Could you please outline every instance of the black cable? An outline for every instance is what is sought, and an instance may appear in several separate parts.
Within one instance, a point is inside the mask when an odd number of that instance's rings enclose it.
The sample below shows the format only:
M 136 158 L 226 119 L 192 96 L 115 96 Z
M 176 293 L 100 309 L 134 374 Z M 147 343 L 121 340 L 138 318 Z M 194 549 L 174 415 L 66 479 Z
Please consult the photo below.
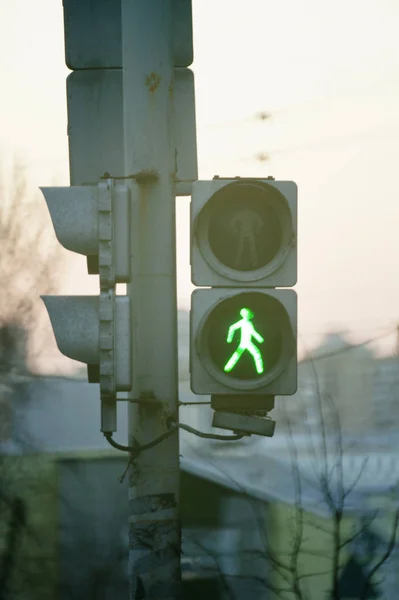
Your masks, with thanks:
M 144 445 L 139 446 L 140 448 L 140 452 L 151 448 L 157 445 L 169 437 L 173 432 L 176 428 L 174 425 L 170 429 L 160 436 L 152 441 Z
M 196 401 L 193 401 L 189 402 L 178 402 L 179 406 L 198 405 L 210 405 L 211 403 L 211 401 L 199 401 L 201 402 Z
M 180 424 L 177 426 L 173 423 L 168 431 L 167 431 L 147 444 L 141 445 L 137 442 L 134 442 L 134 446 L 127 446 L 117 443 L 112 437 L 112 432 L 104 432 L 105 437 L 111 446 L 119 450 L 132 453 L 134 459 L 142 452 L 153 447 L 154 447 L 169 437 L 176 429 L 176 427 L 183 429 L 198 436 L 199 437 L 207 439 L 213 439 L 225 441 L 234 441 L 239 440 L 246 436 L 251 435 L 249 434 L 221 435 L 202 432 L 185 424 Z
M 130 446 L 125 446 L 118 443 L 112 438 L 112 432 L 104 432 L 104 435 L 107 440 L 111 446 L 119 450 L 128 452 L 132 452 L 136 450 L 136 449 Z
M 233 441 L 241 439 L 249 434 L 224 435 L 213 434 L 201 432 L 187 425 L 183 424 L 179 424 L 179 428 L 185 430 L 198 436 L 202 438 L 211 439 L 224 440 L 229 441 Z
M 105 436 L 110 445 L 122 451 L 130 452 L 134 455 L 137 456 L 143 451 L 151 448 L 157 445 L 169 437 L 177 427 L 173 426 L 170 429 L 160 436 L 156 438 L 150 442 L 146 444 L 142 445 L 135 441 L 133 446 L 125 446 L 118 443 L 112 438 L 112 432 L 104 432 L 104 436 Z
M 125 446 L 118 443 L 112 438 L 112 432 L 104 432 L 104 435 L 110 445 L 117 449 L 131 453 L 127 466 L 119 481 L 121 483 L 123 482 L 128 471 L 129 467 L 141 452 L 157 445 L 170 436 L 175 431 L 177 427 L 175 423 L 171 423 L 170 429 L 160 436 L 147 444 L 141 445 L 134 440 L 134 446 Z M 179 424 L 178 428 L 183 429 L 202 438 L 226 441 L 236 441 L 251 434 L 221 435 L 204 433 L 184 424 Z

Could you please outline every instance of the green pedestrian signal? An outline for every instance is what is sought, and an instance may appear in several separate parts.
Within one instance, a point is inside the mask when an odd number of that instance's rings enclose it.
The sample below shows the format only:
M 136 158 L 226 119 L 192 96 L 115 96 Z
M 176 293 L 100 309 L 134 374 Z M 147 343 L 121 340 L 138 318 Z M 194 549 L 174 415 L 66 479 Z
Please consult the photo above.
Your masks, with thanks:
M 236 331 L 240 331 L 240 341 L 238 347 L 224 367 L 224 371 L 228 373 L 234 368 L 241 358 L 242 354 L 246 351 L 252 356 L 257 373 L 261 375 L 264 371 L 264 366 L 262 353 L 256 345 L 252 341 L 252 337 L 259 343 L 263 343 L 264 339 L 255 329 L 253 324 L 251 321 L 255 314 L 248 308 L 242 308 L 240 311 L 241 319 L 229 327 L 227 338 L 227 344 L 232 342 Z
M 202 369 L 192 369 L 194 391 L 203 389 L 195 384 L 205 382 L 208 387 L 213 382 L 211 391 L 221 389 L 223 393 L 231 393 L 230 390 L 257 393 L 269 393 L 273 382 L 277 382 L 281 373 L 296 359 L 294 329 L 296 322 L 296 294 L 290 290 L 264 291 L 256 289 L 240 290 L 213 289 L 215 290 L 197 290 L 193 295 L 194 300 L 191 324 L 191 330 L 194 335 L 195 343 L 191 356 L 198 356 L 199 361 L 194 365 Z M 290 390 L 295 382 L 289 379 Z M 200 380 L 194 379 L 199 372 Z
M 212 426 L 237 432 L 270 436 L 274 433 L 275 422 L 266 415 L 274 408 L 276 397 L 295 394 L 297 387 L 297 295 L 291 288 L 297 283 L 297 223 L 298 189 L 294 181 L 277 181 L 273 178 L 220 177 L 216 175 L 211 181 L 193 181 L 191 189 L 190 220 L 190 259 L 192 283 L 202 288 L 192 292 L 190 319 L 190 385 L 193 393 L 210 396 L 211 408 L 215 411 Z

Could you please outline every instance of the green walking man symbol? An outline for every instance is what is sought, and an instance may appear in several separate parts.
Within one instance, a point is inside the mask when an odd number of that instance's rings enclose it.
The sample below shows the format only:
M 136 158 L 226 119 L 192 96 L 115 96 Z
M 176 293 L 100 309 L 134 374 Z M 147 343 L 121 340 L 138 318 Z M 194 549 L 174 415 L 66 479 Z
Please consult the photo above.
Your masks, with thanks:
M 262 354 L 258 347 L 252 342 L 252 337 L 259 343 L 263 343 L 264 339 L 255 329 L 251 320 L 254 316 L 254 314 L 249 308 L 242 308 L 240 311 L 241 319 L 229 327 L 227 338 L 227 343 L 231 343 L 233 339 L 236 330 L 241 330 L 241 335 L 239 345 L 237 349 L 226 364 L 224 368 L 224 372 L 230 372 L 238 362 L 246 349 L 251 355 L 254 361 L 256 370 L 258 374 L 262 374 L 264 372 L 264 368 Z

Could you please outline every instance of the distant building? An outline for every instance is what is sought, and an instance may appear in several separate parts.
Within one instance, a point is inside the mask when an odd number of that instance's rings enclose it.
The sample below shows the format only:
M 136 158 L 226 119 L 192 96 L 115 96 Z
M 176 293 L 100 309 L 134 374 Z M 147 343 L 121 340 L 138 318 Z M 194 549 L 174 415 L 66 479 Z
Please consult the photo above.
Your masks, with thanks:
M 397 430 L 399 426 L 399 357 L 394 355 L 377 359 L 375 366 L 375 373 L 373 395 L 373 419 L 376 428 L 388 431 Z
M 285 400 L 288 416 L 299 424 L 302 422 L 311 427 L 319 427 L 320 411 L 318 398 L 322 399 L 323 411 L 323 419 L 327 427 L 333 428 L 336 420 L 335 410 L 338 410 L 342 432 L 354 435 L 363 432 L 372 430 L 374 424 L 375 362 L 374 355 L 366 346 L 358 345 L 351 345 L 342 333 L 331 333 L 326 335 L 320 346 L 299 363 L 298 374 L 298 392 Z M 274 415 L 280 412 L 276 401 L 277 410 Z

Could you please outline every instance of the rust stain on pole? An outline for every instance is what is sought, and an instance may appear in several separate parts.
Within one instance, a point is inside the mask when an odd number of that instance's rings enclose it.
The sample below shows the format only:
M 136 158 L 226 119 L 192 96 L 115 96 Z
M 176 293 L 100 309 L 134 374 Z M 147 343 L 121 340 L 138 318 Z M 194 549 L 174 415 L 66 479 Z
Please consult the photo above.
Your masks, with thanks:
M 161 79 L 161 78 L 157 73 L 153 72 L 151 72 L 146 78 L 145 82 L 147 87 L 149 88 L 150 92 L 154 92 L 159 86 Z

